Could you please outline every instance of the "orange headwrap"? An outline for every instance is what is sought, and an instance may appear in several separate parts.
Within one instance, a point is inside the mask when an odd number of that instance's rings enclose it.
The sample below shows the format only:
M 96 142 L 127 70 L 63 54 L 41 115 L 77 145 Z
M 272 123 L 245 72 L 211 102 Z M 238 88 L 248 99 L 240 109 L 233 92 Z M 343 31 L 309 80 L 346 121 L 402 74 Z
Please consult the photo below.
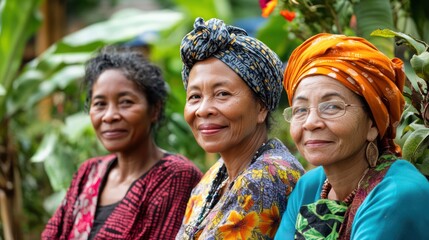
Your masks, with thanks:
M 370 108 L 378 129 L 383 149 L 387 150 L 400 156 L 401 152 L 400 147 L 392 143 L 396 135 L 396 131 L 404 106 L 404 99 L 402 93 L 405 80 L 405 75 L 403 69 L 403 62 L 397 58 L 390 59 L 382 53 L 373 45 L 363 38 L 321 33 L 310 38 L 295 49 L 291 55 L 284 73 L 284 86 L 288 96 L 289 103 L 292 104 L 292 100 L 296 89 L 301 80 L 306 77 L 314 75 L 325 75 L 337 80 L 343 84 L 348 88 L 365 99 Z

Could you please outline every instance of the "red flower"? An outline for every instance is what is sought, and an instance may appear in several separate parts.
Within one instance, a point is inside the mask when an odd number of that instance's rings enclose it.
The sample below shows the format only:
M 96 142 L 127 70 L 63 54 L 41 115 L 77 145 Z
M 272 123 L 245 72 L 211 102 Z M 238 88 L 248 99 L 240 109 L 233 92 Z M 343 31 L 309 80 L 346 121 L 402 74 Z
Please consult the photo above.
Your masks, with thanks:
M 260 0 L 259 2 L 262 9 L 262 17 L 268 17 L 273 11 L 277 5 L 278 1 L 279 0 Z
M 272 0 L 259 0 L 259 4 L 261 9 L 264 9 L 266 7 L 267 3 L 271 1 Z
M 295 12 L 290 11 L 286 10 L 282 10 L 281 12 L 280 10 L 280 13 L 286 20 L 290 22 L 295 18 L 296 14 Z

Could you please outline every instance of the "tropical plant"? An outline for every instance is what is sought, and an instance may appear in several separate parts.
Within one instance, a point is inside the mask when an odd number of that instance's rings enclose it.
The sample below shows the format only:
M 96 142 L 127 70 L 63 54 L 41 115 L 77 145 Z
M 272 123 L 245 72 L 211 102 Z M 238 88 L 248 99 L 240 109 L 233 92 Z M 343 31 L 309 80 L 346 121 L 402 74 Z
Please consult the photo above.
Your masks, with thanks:
M 402 130 L 400 138 L 405 139 L 403 145 L 403 157 L 411 162 L 429 179 L 429 93 L 428 89 L 429 85 L 429 45 L 423 41 L 418 40 L 407 34 L 386 29 L 373 31 L 372 35 L 390 38 L 396 37 L 396 41 L 397 45 L 405 45 L 412 50 L 413 54 L 410 60 L 410 65 L 413 71 L 407 71 L 408 84 L 405 86 L 404 95 L 408 101 L 407 108 L 402 117 L 400 129 Z
M 14 89 L 14 80 L 19 69 L 25 44 L 40 24 L 40 20 L 38 13 L 39 0 L 30 0 L 22 2 L 4 0 L 0 2 L 0 104 L 0 194 L 1 222 L 5 239 L 22 239 L 22 234 L 20 222 L 22 218 L 22 202 L 21 181 L 15 135 L 12 131 L 10 127 L 15 116 L 14 113 L 9 111 L 8 104 Z
M 272 24 L 282 26 L 283 30 L 286 34 L 286 40 L 292 40 L 299 39 L 301 42 L 313 35 L 317 33 L 324 32 L 361 36 L 369 40 L 388 56 L 394 56 L 393 40 L 383 38 L 370 37 L 371 32 L 379 28 L 395 28 L 393 17 L 395 15 L 390 0 L 379 0 L 375 1 L 369 0 L 259 0 L 262 11 L 262 15 L 266 17 L 272 16 L 271 22 L 268 26 Z M 279 54 L 287 59 L 290 53 L 289 49 L 288 51 L 278 51 Z M 261 37 L 266 40 L 266 34 L 261 31 Z M 278 44 L 284 45 L 284 41 Z

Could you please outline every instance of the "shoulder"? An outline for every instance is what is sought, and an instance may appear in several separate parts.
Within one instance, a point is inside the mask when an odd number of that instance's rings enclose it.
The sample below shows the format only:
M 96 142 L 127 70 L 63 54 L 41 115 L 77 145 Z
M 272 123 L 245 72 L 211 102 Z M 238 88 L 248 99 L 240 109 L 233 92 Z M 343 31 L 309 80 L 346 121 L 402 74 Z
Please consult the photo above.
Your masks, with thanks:
M 177 154 L 168 153 L 162 158 L 160 162 L 156 172 L 162 172 L 162 175 L 180 176 L 184 178 L 190 177 L 191 178 L 198 178 L 198 180 L 201 178 L 202 174 L 198 167 L 196 165 L 183 155 Z
M 407 215 L 408 216 L 412 216 L 412 212 L 418 214 L 422 212 L 429 212 L 429 186 L 429 182 L 410 162 L 403 160 L 397 160 L 391 165 L 383 179 L 374 188 L 368 195 L 357 212 L 373 211 L 384 215 L 389 216 L 393 219 L 397 216 Z M 402 206 L 408 206 L 405 208 Z
M 275 168 L 279 168 L 284 169 L 297 171 L 301 176 L 304 172 L 304 169 L 297 159 L 293 156 L 283 143 L 277 139 L 271 139 L 267 144 L 271 144 L 271 148 L 263 152 L 259 158 L 255 161 L 261 166 L 259 167 L 271 166 Z
M 371 194 L 376 195 L 376 194 L 391 198 L 389 201 L 391 202 L 400 201 L 404 203 L 411 201 L 416 201 L 420 199 L 424 199 L 429 201 L 429 181 L 409 162 L 405 160 L 397 160 L 391 165 L 382 181 L 376 186 Z
M 429 182 L 410 162 L 403 160 L 396 160 L 390 167 L 382 180 L 368 195 L 358 209 L 353 224 L 353 233 L 357 240 L 371 233 L 372 239 L 379 239 L 394 238 L 403 239 L 405 238 L 420 239 L 419 236 L 424 236 L 427 232 L 427 224 L 429 221 L 429 186 Z
M 107 154 L 109 155 L 98 156 L 90 158 L 86 160 L 79 166 L 77 174 L 78 173 L 83 173 L 88 171 L 94 168 L 100 167 L 105 165 L 106 166 L 113 160 L 117 157 L 116 156 L 115 154 Z

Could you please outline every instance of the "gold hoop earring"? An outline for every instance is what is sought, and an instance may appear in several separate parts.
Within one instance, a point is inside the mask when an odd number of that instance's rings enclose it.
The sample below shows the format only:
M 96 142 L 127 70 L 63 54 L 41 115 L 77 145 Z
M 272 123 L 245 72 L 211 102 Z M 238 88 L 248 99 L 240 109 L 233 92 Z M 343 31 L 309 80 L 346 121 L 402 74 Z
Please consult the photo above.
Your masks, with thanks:
M 366 157 L 369 164 L 371 168 L 374 168 L 376 166 L 378 158 L 379 153 L 377 145 L 373 142 L 375 141 L 370 141 L 372 142 L 369 142 L 366 148 Z

